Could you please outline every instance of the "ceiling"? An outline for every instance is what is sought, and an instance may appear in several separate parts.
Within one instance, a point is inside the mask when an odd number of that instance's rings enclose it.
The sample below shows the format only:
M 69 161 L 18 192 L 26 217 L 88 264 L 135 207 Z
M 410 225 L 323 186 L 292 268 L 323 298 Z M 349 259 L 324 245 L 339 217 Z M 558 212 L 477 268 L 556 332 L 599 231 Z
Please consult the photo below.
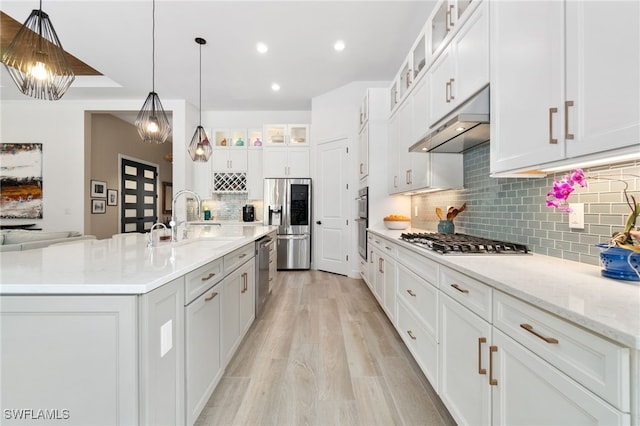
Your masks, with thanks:
M 434 6 L 435 1 L 265 1 L 212 1 L 156 0 L 155 61 L 155 89 L 161 99 L 185 99 L 193 105 L 198 106 L 198 77 L 199 55 L 195 37 L 204 37 L 208 43 L 202 47 L 202 110 L 310 110 L 312 98 L 353 81 L 391 81 Z M 152 0 L 44 0 L 42 8 L 49 16 L 65 50 L 104 75 L 78 77 L 63 99 L 140 99 L 141 106 L 152 86 Z M 0 6 L 3 12 L 22 23 L 38 5 L 38 0 L 3 0 Z M 28 99 L 17 90 L 3 65 L 1 77 L 0 100 Z M 270 50 L 265 54 L 258 54 L 255 46 L 258 41 L 266 42 Z M 341 53 L 332 48 L 337 39 L 344 40 L 346 47 Z M 280 92 L 270 89 L 273 82 L 280 83 Z

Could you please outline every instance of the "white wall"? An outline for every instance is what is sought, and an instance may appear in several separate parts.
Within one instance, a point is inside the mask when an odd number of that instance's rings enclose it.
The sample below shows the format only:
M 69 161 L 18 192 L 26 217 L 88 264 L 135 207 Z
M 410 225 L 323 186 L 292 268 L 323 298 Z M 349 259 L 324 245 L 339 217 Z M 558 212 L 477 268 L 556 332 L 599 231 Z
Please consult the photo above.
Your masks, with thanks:
M 260 128 L 266 124 L 305 124 L 311 122 L 311 111 L 202 111 L 202 126 L 206 129 L 223 129 L 236 127 L 241 128 Z
M 346 138 L 349 150 L 348 168 L 351 172 L 348 179 L 349 189 L 345 203 L 350 209 L 346 218 L 349 222 L 348 236 L 349 276 L 355 278 L 359 278 L 359 258 L 357 243 L 357 228 L 353 219 L 357 217 L 357 204 L 354 200 L 358 195 L 359 183 L 358 156 L 359 110 L 367 88 L 380 87 L 390 87 L 390 82 L 353 82 L 312 99 L 312 163 L 317 145 L 335 140 Z M 315 178 L 315 165 L 312 164 L 312 177 Z M 318 253 L 319 249 L 315 247 L 313 252 Z M 369 173 L 376 173 L 375 169 Z
M 2 223 L 34 223 L 46 230 L 69 230 L 85 232 L 86 217 L 89 211 L 89 190 L 90 170 L 85 171 L 86 146 L 85 111 L 138 111 L 144 99 L 133 101 L 42 101 L 29 99 L 22 101 L 3 101 L 0 107 L 0 140 L 4 143 L 43 143 L 43 220 L 3 220 Z M 185 181 L 186 173 L 183 155 L 179 147 L 185 146 L 185 134 L 186 106 L 184 101 L 169 101 L 163 100 L 164 108 L 173 112 L 174 168 L 174 188 Z

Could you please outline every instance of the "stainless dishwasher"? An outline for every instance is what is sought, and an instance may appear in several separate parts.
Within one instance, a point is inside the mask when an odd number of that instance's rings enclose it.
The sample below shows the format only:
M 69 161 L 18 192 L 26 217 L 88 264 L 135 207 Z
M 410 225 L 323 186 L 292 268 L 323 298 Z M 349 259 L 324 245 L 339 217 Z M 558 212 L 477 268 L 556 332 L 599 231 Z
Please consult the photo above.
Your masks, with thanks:
M 255 264 L 256 266 L 256 295 L 255 308 L 256 318 L 260 316 L 267 299 L 270 293 L 270 255 L 274 250 L 275 240 L 269 236 L 265 236 L 256 241 L 256 254 L 257 260 Z

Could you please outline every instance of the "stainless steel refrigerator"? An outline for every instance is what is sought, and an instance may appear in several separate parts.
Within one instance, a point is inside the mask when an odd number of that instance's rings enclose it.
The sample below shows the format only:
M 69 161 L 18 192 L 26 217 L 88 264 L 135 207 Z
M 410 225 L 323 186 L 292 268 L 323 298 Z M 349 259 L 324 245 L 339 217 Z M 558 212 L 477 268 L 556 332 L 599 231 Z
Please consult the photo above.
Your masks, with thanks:
M 311 253 L 311 179 L 303 178 L 266 178 L 264 182 L 264 202 L 263 207 L 265 224 L 278 226 L 277 235 L 277 269 L 281 270 L 302 269 L 310 269 Z

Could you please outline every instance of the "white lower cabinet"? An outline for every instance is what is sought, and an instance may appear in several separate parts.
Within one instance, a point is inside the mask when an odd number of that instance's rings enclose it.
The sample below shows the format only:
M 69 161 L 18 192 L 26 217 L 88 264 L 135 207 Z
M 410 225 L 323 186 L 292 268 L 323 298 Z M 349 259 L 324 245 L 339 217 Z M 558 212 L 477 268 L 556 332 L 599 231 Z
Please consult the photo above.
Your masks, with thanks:
M 194 424 L 203 408 L 213 392 L 223 372 L 220 356 L 221 306 L 221 284 L 213 286 L 195 300 L 185 307 L 186 347 L 186 358 L 185 362 L 186 374 L 186 408 L 187 424 Z
M 369 233 L 368 285 L 427 378 L 457 423 L 473 425 L 550 425 L 637 425 L 637 401 L 636 352 L 505 293 L 374 233 Z M 387 309 L 390 287 L 383 284 L 390 275 L 394 277 L 395 311 Z
M 463 425 L 491 425 L 491 390 L 489 384 L 490 373 L 489 360 L 489 346 L 491 342 L 491 325 L 487 322 L 448 296 L 441 293 L 439 310 L 440 328 L 439 340 L 440 380 L 438 392 L 440 397 L 457 423 Z
M 542 425 L 560 424 L 565 425 L 630 425 L 630 417 L 628 413 L 622 413 L 578 384 L 560 371 L 550 366 L 542 359 L 497 329 L 493 330 L 493 343 L 497 350 L 492 354 L 493 378 L 496 384 L 492 387 L 493 425 L 517 425 L 521 424 Z
M 250 260 L 224 278 L 222 285 L 222 299 L 221 320 L 223 325 L 221 343 L 221 354 L 223 365 L 226 365 L 233 355 L 246 331 L 253 321 L 255 317 L 255 259 L 251 258 Z

